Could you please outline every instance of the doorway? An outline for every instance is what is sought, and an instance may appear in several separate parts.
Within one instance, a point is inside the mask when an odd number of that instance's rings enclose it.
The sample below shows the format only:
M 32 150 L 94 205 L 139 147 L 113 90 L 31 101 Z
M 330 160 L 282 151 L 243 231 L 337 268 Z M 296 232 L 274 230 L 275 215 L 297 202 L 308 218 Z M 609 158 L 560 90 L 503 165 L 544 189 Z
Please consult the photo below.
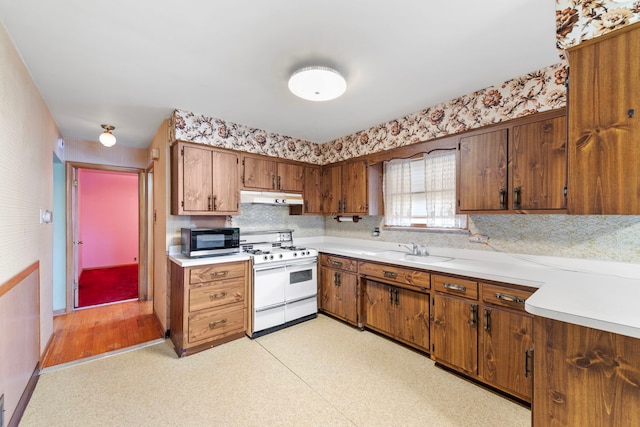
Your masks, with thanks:
M 145 199 L 146 175 L 144 170 L 98 165 L 67 163 L 67 231 L 67 313 L 76 309 L 133 300 L 146 300 L 148 296 L 146 274 L 146 230 Z

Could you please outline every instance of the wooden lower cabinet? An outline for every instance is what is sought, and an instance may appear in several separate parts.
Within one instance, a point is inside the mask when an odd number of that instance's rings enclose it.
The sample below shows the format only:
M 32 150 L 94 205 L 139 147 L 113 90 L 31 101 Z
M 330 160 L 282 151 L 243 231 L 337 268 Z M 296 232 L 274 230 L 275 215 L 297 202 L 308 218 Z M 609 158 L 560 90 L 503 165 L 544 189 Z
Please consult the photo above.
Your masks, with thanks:
M 533 427 L 585 426 L 614 427 L 640 426 L 640 339 L 625 336 L 550 319 L 535 317 L 534 397 L 532 409 Z
M 374 280 L 367 279 L 364 283 L 363 306 L 363 326 L 373 329 L 404 343 L 428 352 L 429 348 L 429 295 L 401 287 L 379 282 Z
M 172 262 L 170 264 L 171 286 L 170 313 L 170 337 L 177 353 L 180 357 L 210 348 L 243 336 L 249 327 L 247 322 L 249 263 L 245 261 L 224 263 L 193 267 L 182 267 Z
M 329 314 L 346 321 L 354 326 L 358 326 L 358 284 L 357 261 L 344 257 L 340 257 L 331 255 L 321 254 L 319 258 L 320 268 L 319 297 L 319 309 Z
M 479 375 L 485 382 L 522 400 L 530 402 L 532 397 L 533 385 L 533 316 L 524 311 L 524 301 L 533 293 L 529 290 L 517 289 L 480 283 L 483 303 L 482 310 L 480 336 L 480 352 Z
M 477 330 L 478 320 L 478 304 L 471 300 L 436 293 L 432 296 L 431 319 L 431 332 L 432 336 L 431 355 L 436 361 L 473 376 L 478 374 L 478 334 Z

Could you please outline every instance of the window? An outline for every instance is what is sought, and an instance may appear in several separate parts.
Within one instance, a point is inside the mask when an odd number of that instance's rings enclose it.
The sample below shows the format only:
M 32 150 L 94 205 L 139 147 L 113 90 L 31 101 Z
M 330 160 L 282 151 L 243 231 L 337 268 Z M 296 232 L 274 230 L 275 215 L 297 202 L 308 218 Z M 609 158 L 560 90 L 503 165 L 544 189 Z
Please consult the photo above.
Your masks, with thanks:
M 435 228 L 446 229 L 467 229 L 467 215 L 456 215 L 456 175 L 455 150 L 443 152 L 436 152 L 417 159 L 395 160 L 385 162 L 384 179 L 385 225 L 391 226 Z

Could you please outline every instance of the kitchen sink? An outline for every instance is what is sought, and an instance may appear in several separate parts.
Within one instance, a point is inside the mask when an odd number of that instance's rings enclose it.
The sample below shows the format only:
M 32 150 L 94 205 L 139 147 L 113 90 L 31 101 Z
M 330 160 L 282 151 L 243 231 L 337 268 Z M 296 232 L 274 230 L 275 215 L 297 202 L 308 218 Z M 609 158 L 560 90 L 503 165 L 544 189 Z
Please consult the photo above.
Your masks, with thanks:
M 448 257 L 429 255 L 423 256 L 410 254 L 406 252 L 400 251 L 388 250 L 384 251 L 375 253 L 375 256 L 391 260 L 405 260 L 414 262 L 419 263 L 428 264 L 432 264 L 449 261 L 454 258 Z

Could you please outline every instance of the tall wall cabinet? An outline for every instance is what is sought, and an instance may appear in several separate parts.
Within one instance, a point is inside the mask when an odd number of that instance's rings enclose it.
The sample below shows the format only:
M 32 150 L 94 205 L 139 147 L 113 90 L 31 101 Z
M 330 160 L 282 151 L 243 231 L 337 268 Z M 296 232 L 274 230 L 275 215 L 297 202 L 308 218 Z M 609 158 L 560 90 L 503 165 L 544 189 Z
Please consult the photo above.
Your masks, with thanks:
M 569 51 L 570 75 L 568 97 L 569 119 L 569 181 L 568 206 L 570 214 L 640 214 L 640 169 L 638 165 L 640 158 L 640 88 L 638 81 L 640 69 L 640 22 L 606 35 L 584 42 Z

